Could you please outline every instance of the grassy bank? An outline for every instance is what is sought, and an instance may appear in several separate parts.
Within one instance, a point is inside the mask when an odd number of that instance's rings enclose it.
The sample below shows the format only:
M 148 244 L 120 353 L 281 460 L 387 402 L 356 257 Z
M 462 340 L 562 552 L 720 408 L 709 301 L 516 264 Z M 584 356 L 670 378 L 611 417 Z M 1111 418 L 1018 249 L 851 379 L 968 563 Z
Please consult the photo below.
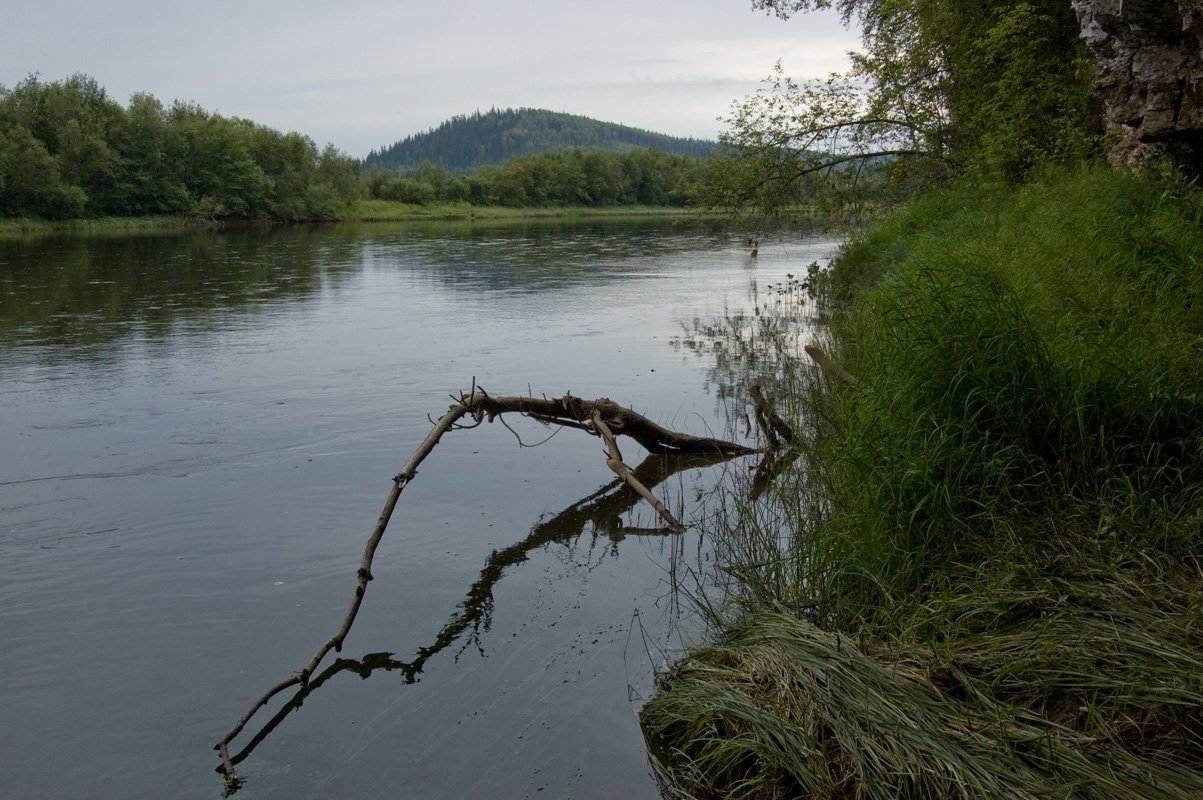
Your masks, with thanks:
M 1203 797 L 1203 572 L 1198 562 L 1203 526 L 1203 194 L 1171 176 L 1138 179 L 1095 169 L 1046 177 L 1021 187 L 970 185 L 923 197 L 847 244 L 822 289 L 838 301 L 826 347 L 861 382 L 847 387 L 816 378 L 806 404 L 799 466 L 779 480 L 774 494 L 750 504 L 732 497 L 728 526 L 715 534 L 728 595 L 714 602 L 715 643 L 675 667 L 642 717 L 667 781 L 695 797 L 1071 797 L 1096 798 Z
M 186 228 L 209 227 L 214 226 L 212 222 L 191 217 L 158 215 L 139 217 L 108 217 L 92 219 L 51 220 L 21 218 L 0 218 L 0 235 L 17 235 L 31 233 L 65 232 L 70 233 L 93 233 L 135 231 L 178 230 Z
M 382 200 L 360 200 L 353 203 L 341 219 L 346 221 L 468 220 L 475 219 L 518 219 L 560 217 L 581 218 L 649 216 L 690 216 L 696 212 L 677 207 L 643 206 L 620 206 L 598 207 L 576 206 L 520 207 L 496 206 L 475 206 L 468 203 L 433 203 L 418 205 Z
M 697 212 L 676 207 L 642 206 L 589 207 L 579 206 L 563 206 L 520 208 L 500 206 L 475 206 L 465 203 L 435 203 L 418 205 L 379 200 L 361 200 L 353 202 L 337 219 L 326 222 L 391 222 L 446 220 L 455 221 L 559 218 L 696 217 Z M 0 235 L 57 232 L 73 232 L 84 233 L 155 230 L 176 230 L 201 227 L 220 228 L 223 222 L 184 216 L 152 216 L 145 217 L 51 220 L 19 218 L 0 219 Z M 293 223 L 236 221 L 235 225 L 262 224 L 268 225 Z

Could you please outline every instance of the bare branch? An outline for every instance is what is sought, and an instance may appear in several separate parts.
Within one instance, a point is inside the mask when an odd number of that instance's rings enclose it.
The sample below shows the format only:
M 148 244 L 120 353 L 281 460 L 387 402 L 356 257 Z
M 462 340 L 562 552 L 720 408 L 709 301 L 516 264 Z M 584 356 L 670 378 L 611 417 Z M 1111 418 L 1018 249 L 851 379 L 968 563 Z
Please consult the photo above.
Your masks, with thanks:
M 757 421 L 769 441 L 770 448 L 775 448 L 781 445 L 790 443 L 794 437 L 794 432 L 790 427 L 777 413 L 773 407 L 764 396 L 759 384 L 753 382 L 748 384 L 748 392 L 753 401 Z
M 614 473 L 624 480 L 642 497 L 650 503 L 670 527 L 676 530 L 684 530 L 684 526 L 674 517 L 658 498 L 639 481 L 623 461 L 615 439 L 608 426 L 603 419 L 599 409 L 594 409 L 592 416 L 594 426 L 608 446 L 609 454 L 606 464 Z
M 224 737 L 213 747 L 220 755 L 228 793 L 235 791 L 241 784 L 228 750 L 229 743 L 240 734 L 251 718 L 277 694 L 298 683 L 304 688 L 330 650 L 340 651 L 359 610 L 372 574 L 373 558 L 403 489 L 417 474 L 417 469 L 447 431 L 468 427 L 456 425 L 459 420 L 470 413 L 479 423 L 486 417 L 491 421 L 506 413 L 522 413 L 546 423 L 586 430 L 605 439 L 610 450 L 609 466 L 650 503 L 673 528 L 678 530 L 683 527 L 623 463 L 614 436 L 622 434 L 628 435 L 651 453 L 702 453 L 729 456 L 758 452 L 737 443 L 679 433 L 665 429 L 640 415 L 607 399 L 584 401 L 569 394 L 557 400 L 537 399 L 530 397 L 490 397 L 473 381 L 473 394 L 461 396 L 440 419 L 393 479 L 393 487 L 364 550 L 359 568 L 353 599 L 338 631 L 319 648 L 301 672 L 278 683 L 258 698 Z
M 852 154 L 827 160 L 817 164 L 800 168 L 794 173 L 794 177 L 800 177 L 815 172 L 832 168 L 841 164 L 857 161 L 862 162 L 873 158 L 895 156 L 924 155 L 926 151 L 911 149 L 895 149 L 893 150 L 883 150 Z
M 227 791 L 233 791 L 241 784 L 228 755 L 228 745 L 240 732 L 253 715 L 275 695 L 292 685 L 305 684 L 328 652 L 332 649 L 341 652 L 341 646 L 356 617 L 368 583 L 372 579 L 371 568 L 375 552 L 403 489 L 417 475 L 417 468 L 437 444 L 442 435 L 453 427 L 456 422 L 471 410 L 470 405 L 456 403 L 442 417 L 394 479 L 394 484 L 373 532 L 366 545 L 357 574 L 357 583 L 352 602 L 337 633 L 320 647 L 300 674 L 280 682 L 258 699 L 231 730 L 215 746 L 223 760 Z

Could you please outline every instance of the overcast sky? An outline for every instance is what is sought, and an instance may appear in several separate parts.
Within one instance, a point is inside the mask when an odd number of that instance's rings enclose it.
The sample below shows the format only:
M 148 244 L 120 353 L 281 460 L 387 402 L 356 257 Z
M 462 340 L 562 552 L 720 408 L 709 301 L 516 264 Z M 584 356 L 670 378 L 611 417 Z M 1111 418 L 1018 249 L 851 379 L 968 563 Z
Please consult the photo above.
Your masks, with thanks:
M 226 116 L 240 116 L 283 131 L 297 131 L 356 156 L 434 126 L 451 116 L 495 107 L 534 107 L 579 114 L 678 136 L 715 137 L 732 102 L 754 91 L 779 58 L 794 78 L 822 77 L 843 68 L 858 39 L 831 14 L 806 14 L 785 22 L 751 10 L 749 0 L 611 0 L 586 4 L 563 0 L 416 0 L 319 2 L 315 0 L 209 0 L 203 3 L 166 0 L 39 0 L 8 4 L 0 30 L 0 84 L 11 87 L 34 71 L 45 81 L 59 80 L 80 71 L 93 77 L 124 105 L 134 92 L 148 92 L 168 104 L 179 98 Z

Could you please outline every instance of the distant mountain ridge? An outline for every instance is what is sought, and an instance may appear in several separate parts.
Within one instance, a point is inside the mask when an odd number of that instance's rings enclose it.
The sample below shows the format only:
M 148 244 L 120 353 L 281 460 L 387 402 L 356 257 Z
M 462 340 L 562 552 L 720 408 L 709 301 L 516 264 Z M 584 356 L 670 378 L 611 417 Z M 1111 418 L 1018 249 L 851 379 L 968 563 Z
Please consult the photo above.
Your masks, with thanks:
M 656 148 L 671 154 L 705 157 L 719 145 L 713 141 L 675 137 L 577 115 L 528 108 L 493 110 L 456 116 L 425 132 L 409 136 L 387 147 L 372 151 L 362 162 L 364 169 L 374 166 L 405 171 L 412 170 L 427 160 L 453 172 L 467 172 L 485 164 L 500 164 L 510 157 L 570 149 L 628 151 L 637 148 Z

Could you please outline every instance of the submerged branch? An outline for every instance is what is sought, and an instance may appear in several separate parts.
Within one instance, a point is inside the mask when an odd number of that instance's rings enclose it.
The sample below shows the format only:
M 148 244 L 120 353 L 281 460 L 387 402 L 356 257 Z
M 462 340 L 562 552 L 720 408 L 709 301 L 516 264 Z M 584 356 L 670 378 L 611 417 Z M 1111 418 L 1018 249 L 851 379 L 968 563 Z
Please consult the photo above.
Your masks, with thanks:
M 587 401 L 569 395 L 553 400 L 524 397 L 490 397 L 474 384 L 472 392 L 459 398 L 440 419 L 393 479 L 393 487 L 364 550 L 352 602 L 337 633 L 324 643 L 300 672 L 276 684 L 255 701 L 228 733 L 214 746 L 221 758 L 227 794 L 237 791 L 241 784 L 228 750 L 231 741 L 240 734 L 251 718 L 277 694 L 299 683 L 305 693 L 310 679 L 330 650 L 340 651 L 356 617 L 372 574 L 373 558 L 403 489 L 417 474 L 417 468 L 436 446 L 444 433 L 457 428 L 457 423 L 465 416 L 472 416 L 477 424 L 487 418 L 490 422 L 507 412 L 530 416 L 544 423 L 583 429 L 606 440 L 611 456 L 607 463 L 641 496 L 649 501 L 675 531 L 683 527 L 621 460 L 614 437 L 627 434 L 652 454 L 706 454 L 718 457 L 730 457 L 758 452 L 751 448 L 728 441 L 679 433 L 663 428 L 640 414 L 606 399 Z
M 753 401 L 757 421 L 768 441 L 771 450 L 793 441 L 794 433 L 788 424 L 781 418 L 772 405 L 765 397 L 758 383 L 754 382 L 748 384 L 748 392 Z
M 806 353 L 831 377 L 843 384 L 850 386 L 856 386 L 860 384 L 860 380 L 845 370 L 835 362 L 820 348 L 814 345 L 809 345 L 804 348 Z
M 356 617 L 369 581 L 372 579 L 371 568 L 375 553 L 402 491 L 417 474 L 417 468 L 438 443 L 441 437 L 471 410 L 471 400 L 482 395 L 473 394 L 468 403 L 455 403 L 438 421 L 433 429 L 394 478 L 392 489 L 371 536 L 366 544 L 360 567 L 357 572 L 357 583 L 351 604 L 337 633 L 322 645 L 299 674 L 283 681 L 270 689 L 249 709 L 232 729 L 215 746 L 223 761 L 227 793 L 236 790 L 241 784 L 228 754 L 228 744 L 239 734 L 250 718 L 276 694 L 297 683 L 304 685 L 331 648 L 341 653 L 342 644 Z

